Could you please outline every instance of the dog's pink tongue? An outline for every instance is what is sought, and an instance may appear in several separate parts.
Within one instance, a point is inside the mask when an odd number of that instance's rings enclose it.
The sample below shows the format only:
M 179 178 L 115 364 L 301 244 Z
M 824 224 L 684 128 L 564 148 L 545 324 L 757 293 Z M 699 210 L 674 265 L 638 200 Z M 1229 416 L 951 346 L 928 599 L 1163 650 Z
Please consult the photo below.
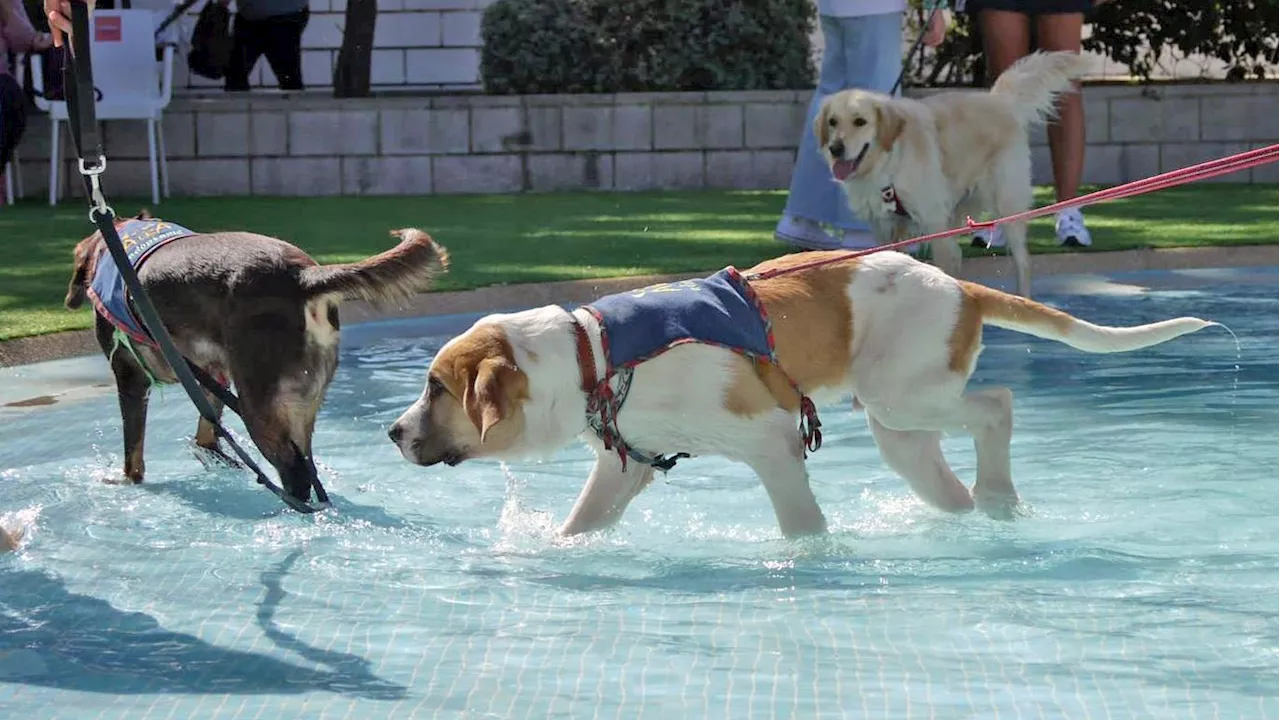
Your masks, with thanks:
M 857 167 L 857 163 L 850 160 L 840 159 L 833 162 L 832 171 L 835 178 L 840 181 L 844 181 L 848 177 L 853 174 Z

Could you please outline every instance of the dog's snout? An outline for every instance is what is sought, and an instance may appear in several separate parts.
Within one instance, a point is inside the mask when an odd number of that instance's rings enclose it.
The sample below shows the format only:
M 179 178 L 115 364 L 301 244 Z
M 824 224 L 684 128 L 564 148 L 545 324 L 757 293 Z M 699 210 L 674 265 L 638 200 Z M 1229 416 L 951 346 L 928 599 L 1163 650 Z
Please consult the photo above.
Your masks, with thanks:
M 392 424 L 388 431 L 388 436 L 394 444 L 399 445 L 404 433 L 404 427 L 398 422 Z
M 845 150 L 845 146 L 842 140 L 836 139 L 830 143 L 829 148 L 831 155 L 835 158 L 843 159 Z

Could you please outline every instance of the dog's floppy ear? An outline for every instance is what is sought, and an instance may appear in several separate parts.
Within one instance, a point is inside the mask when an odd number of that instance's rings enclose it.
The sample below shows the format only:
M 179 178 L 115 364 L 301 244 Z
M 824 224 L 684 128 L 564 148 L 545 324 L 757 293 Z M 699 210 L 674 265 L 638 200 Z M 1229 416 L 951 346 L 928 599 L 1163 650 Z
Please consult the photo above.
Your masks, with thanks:
M 825 149 L 829 141 L 829 126 L 828 122 L 830 103 L 831 98 L 827 98 L 821 104 L 814 121 L 813 132 L 817 140 L 818 149 L 820 153 Z
M 91 250 L 94 245 L 91 238 L 78 243 L 74 250 L 74 259 L 73 272 L 64 301 L 66 309 L 74 310 L 79 308 L 86 298 L 86 289 L 90 280 L 90 269 L 93 257 Z
M 890 100 L 876 105 L 876 141 L 885 152 L 890 151 L 905 127 L 906 118 Z
M 468 380 L 463 399 L 463 407 L 480 434 L 480 439 L 483 444 L 492 428 L 512 415 L 516 400 L 523 395 L 528 378 L 508 359 L 500 357 L 488 357 L 479 362 Z

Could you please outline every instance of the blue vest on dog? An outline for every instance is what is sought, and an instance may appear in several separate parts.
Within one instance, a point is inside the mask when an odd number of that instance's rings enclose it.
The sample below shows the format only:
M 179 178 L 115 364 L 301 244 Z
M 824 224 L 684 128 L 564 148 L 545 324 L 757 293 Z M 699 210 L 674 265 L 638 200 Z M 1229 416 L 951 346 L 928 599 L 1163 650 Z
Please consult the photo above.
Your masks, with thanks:
M 767 312 L 748 282 L 736 268 L 728 267 L 710 277 L 655 285 L 629 292 L 611 295 L 585 306 L 599 323 L 606 364 L 605 375 L 589 394 L 587 405 L 588 425 L 608 449 L 616 450 L 625 469 L 628 458 L 666 472 L 686 453 L 665 456 L 645 452 L 630 446 L 621 436 L 617 426 L 617 417 L 627 398 L 634 367 L 684 343 L 700 343 L 726 348 L 756 361 L 777 364 L 774 338 Z M 816 409 L 793 382 L 801 399 L 801 435 L 806 447 L 815 450 L 821 443 Z
M 119 330 L 135 341 L 154 346 L 154 341 L 135 316 L 132 308 L 129 294 L 119 269 L 110 253 L 104 247 L 98 260 L 93 280 L 86 293 L 97 311 Z M 197 234 L 181 226 L 158 220 L 135 220 L 127 221 L 116 229 L 134 270 L 138 271 L 153 252 L 170 242 Z
M 629 368 L 654 357 L 677 345 L 694 342 L 724 347 L 754 358 L 772 360 L 774 356 L 772 333 L 766 316 L 754 293 L 736 269 L 729 267 L 707 278 L 660 284 L 601 298 L 586 307 L 600 323 L 608 365 L 607 376 L 620 368 Z

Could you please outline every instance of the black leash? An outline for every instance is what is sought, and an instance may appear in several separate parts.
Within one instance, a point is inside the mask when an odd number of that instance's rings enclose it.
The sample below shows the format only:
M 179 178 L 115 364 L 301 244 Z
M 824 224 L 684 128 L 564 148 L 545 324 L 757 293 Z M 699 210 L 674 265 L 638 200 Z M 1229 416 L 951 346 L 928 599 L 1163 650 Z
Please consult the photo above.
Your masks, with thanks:
M 921 30 L 906 57 L 909 61 L 919 50 L 922 44 L 928 29 L 929 18 L 935 10 L 928 10 L 926 14 Z M 892 88 L 888 94 L 891 96 L 895 95 L 902 86 L 908 69 L 908 62 L 904 62 L 900 73 Z
M 95 104 L 91 99 L 94 92 L 89 38 L 88 5 L 74 0 L 71 4 L 73 31 L 69 39 L 71 46 L 64 65 L 64 83 L 71 132 L 90 205 L 89 219 L 97 226 L 122 277 L 143 323 L 201 416 L 213 425 L 216 435 L 227 443 L 243 463 L 257 475 L 257 481 L 294 510 L 305 514 L 314 513 L 319 509 L 295 498 L 273 482 L 240 446 L 218 420 L 217 414 L 201 389 L 202 385 L 238 415 L 238 398 L 200 368 L 187 360 L 176 347 L 139 279 L 115 229 L 114 212 L 107 203 L 103 192 L 101 178 L 106 166 L 106 159 L 99 136 Z M 330 502 L 317 476 L 312 482 L 318 501 L 325 507 Z

